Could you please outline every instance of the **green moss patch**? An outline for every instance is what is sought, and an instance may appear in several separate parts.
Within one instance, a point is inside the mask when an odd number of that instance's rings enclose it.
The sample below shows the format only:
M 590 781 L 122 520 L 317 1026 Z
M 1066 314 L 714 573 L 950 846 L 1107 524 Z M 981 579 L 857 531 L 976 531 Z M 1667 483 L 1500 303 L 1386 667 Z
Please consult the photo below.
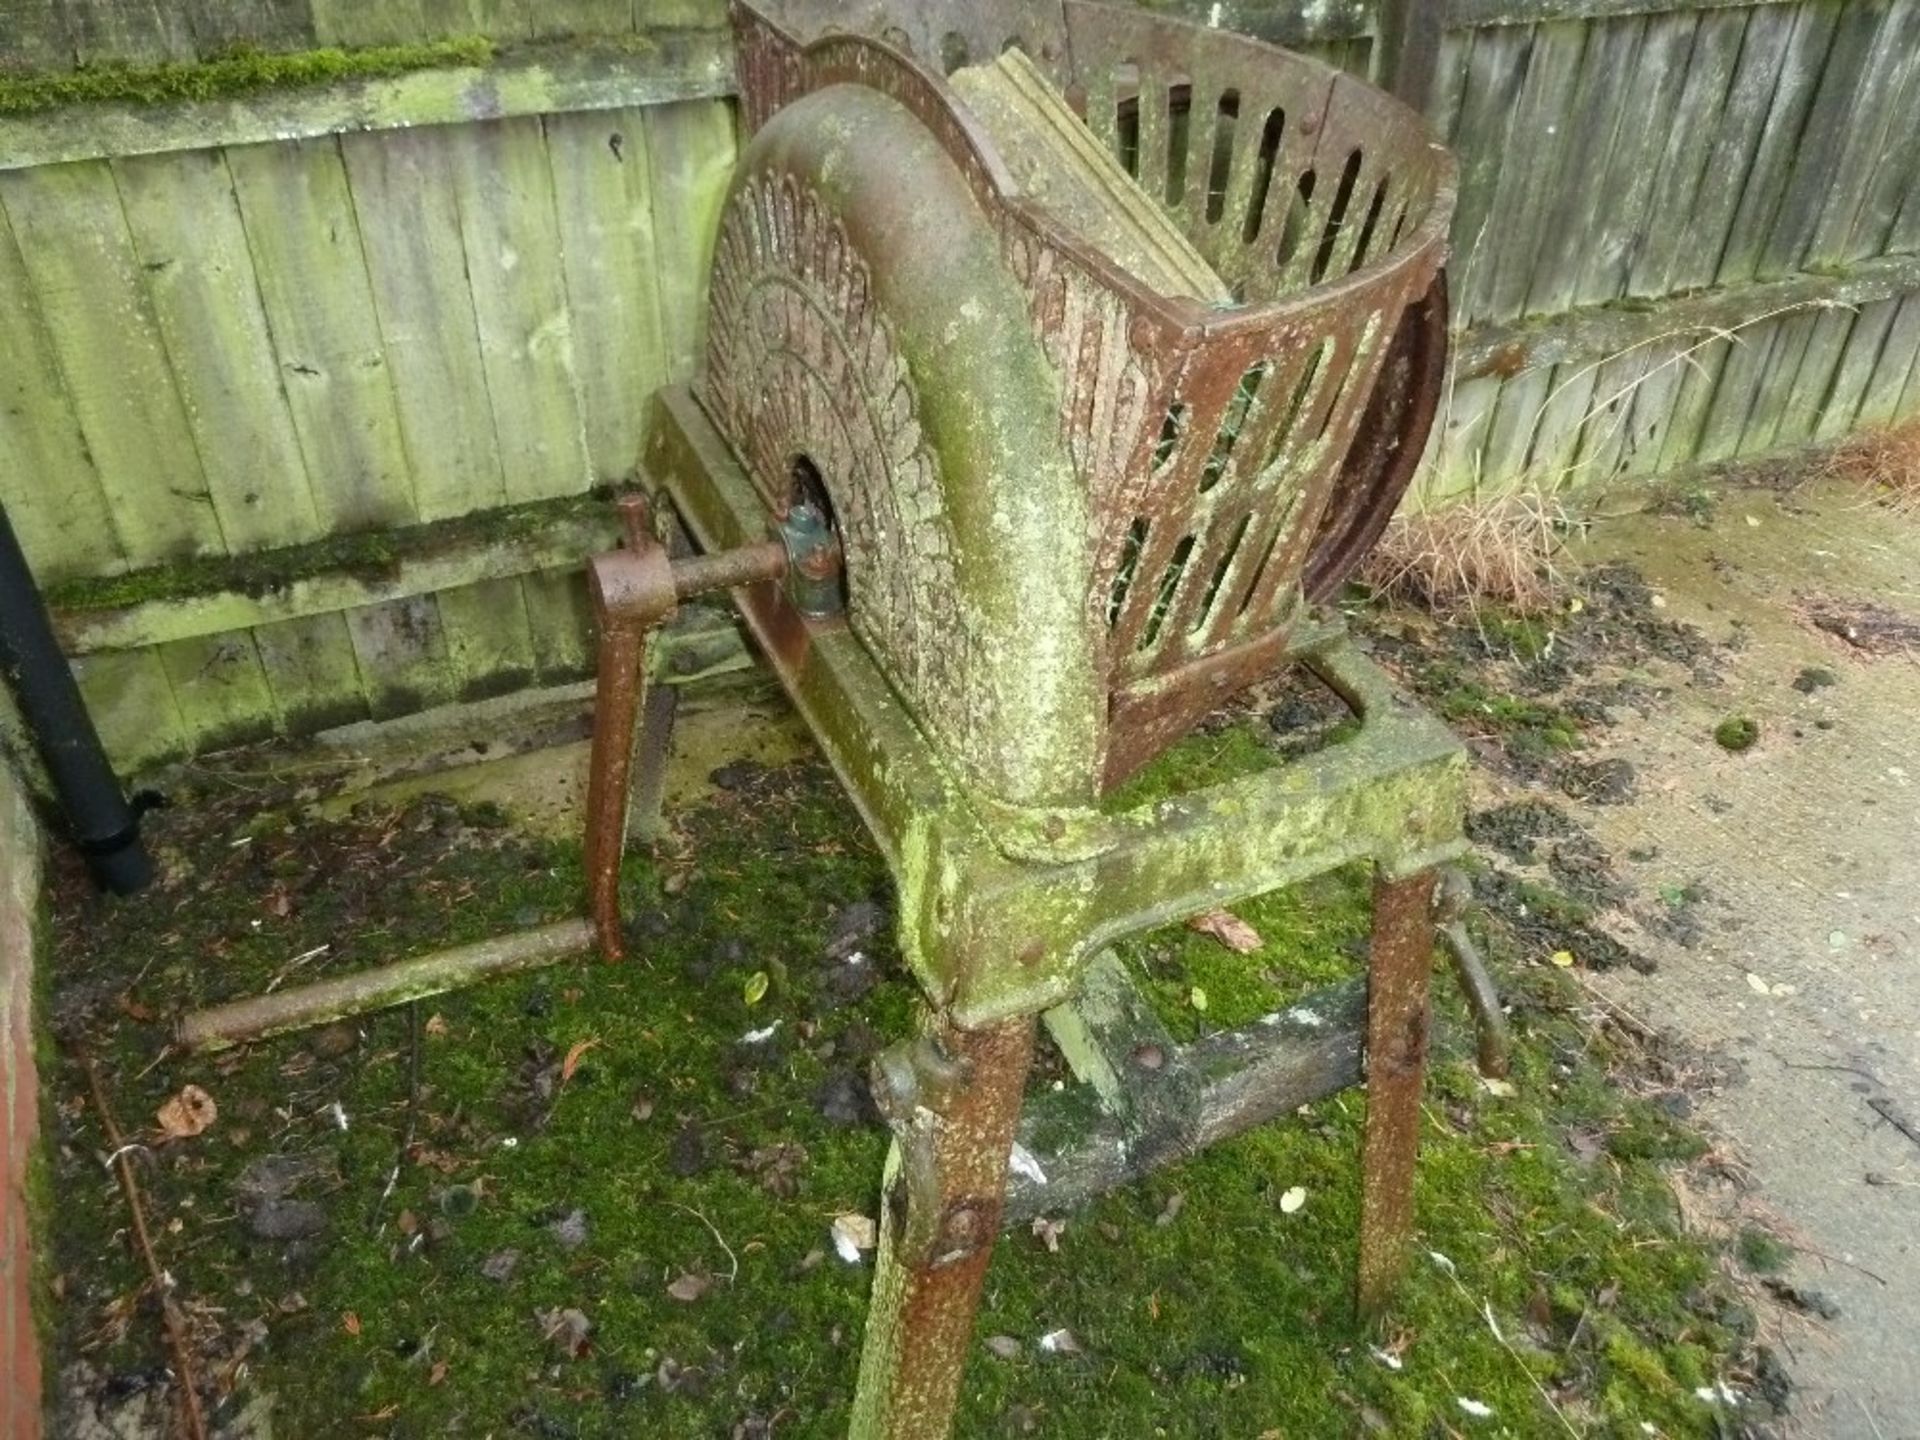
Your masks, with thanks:
M 242 51 L 197 63 L 144 66 L 102 64 L 72 71 L 0 78 L 0 114 L 19 114 L 78 104 L 127 103 L 146 105 L 226 99 L 269 91 L 318 86 L 352 80 L 385 78 L 424 69 L 484 65 L 495 56 L 492 42 L 476 35 L 418 44 L 347 49 L 323 48 L 281 53 Z
M 151 894 L 119 904 L 92 896 L 76 869 L 59 880 L 55 931 L 62 1023 L 105 1061 L 122 1125 L 152 1143 L 155 1110 L 186 1083 L 205 1087 L 221 1112 L 206 1134 L 153 1147 L 141 1164 L 157 1244 L 195 1321 L 202 1377 L 224 1416 L 264 1393 L 282 1435 L 838 1435 L 845 1427 L 871 1270 L 835 1257 L 828 1226 L 840 1212 L 873 1213 L 883 1150 L 859 1078 L 876 1047 L 907 1032 L 916 1000 L 888 933 L 886 869 L 823 766 L 727 767 L 659 862 L 635 859 L 625 877 L 635 954 L 626 964 L 575 963 L 213 1058 L 167 1054 L 165 1018 L 183 1006 L 298 982 L 569 913 L 581 893 L 578 847 L 528 838 L 495 810 L 428 798 L 322 820 L 256 757 L 148 818 L 165 877 Z M 1362 1096 L 1350 1092 L 1058 1219 L 1057 1254 L 1031 1233 L 1009 1235 L 996 1254 L 963 1394 L 959 1433 L 1142 1436 L 1464 1434 L 1716 1435 L 1727 1418 L 1696 1392 L 1724 1381 L 1744 1393 L 1758 1362 L 1714 1252 L 1685 1234 L 1664 1169 L 1698 1142 L 1634 1082 L 1636 1056 L 1621 1034 L 1590 1029 L 1535 938 L 1499 924 L 1488 934 L 1519 1032 L 1512 1091 L 1491 1092 L 1471 1070 L 1458 1005 L 1443 987 L 1440 1051 L 1428 1097 L 1414 1268 L 1386 1327 L 1363 1329 L 1351 1314 Z M 99 1166 L 100 1130 L 68 1062 L 52 1070 L 62 1120 L 53 1239 L 61 1358 L 87 1357 L 103 1403 L 161 1375 L 160 1327 L 122 1243 L 126 1216 Z M 1228 1023 L 1357 967 L 1366 877 L 1345 874 L 1242 908 L 1266 944 L 1247 957 L 1186 931 L 1139 939 L 1129 957 L 1178 1010 L 1197 982 L 1211 998 L 1186 1028 Z M 1050 1054 L 1033 1083 L 1067 1082 Z
M 428 524 L 336 535 L 320 541 L 232 556 L 208 556 L 115 575 L 77 578 L 48 587 L 46 597 L 51 609 L 69 611 L 116 609 L 151 602 L 186 599 L 228 592 L 258 597 L 282 590 L 295 582 L 325 576 L 345 576 L 375 582 L 397 578 L 401 564 L 478 546 L 536 537 L 556 525 L 584 520 L 605 513 L 605 496 L 593 494 L 491 509 Z

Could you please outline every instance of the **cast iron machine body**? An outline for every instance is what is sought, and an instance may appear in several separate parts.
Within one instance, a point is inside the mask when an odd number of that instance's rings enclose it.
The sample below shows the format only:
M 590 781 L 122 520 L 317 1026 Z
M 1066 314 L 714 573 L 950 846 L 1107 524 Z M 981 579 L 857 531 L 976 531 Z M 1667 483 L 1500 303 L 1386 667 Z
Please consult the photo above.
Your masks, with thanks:
M 927 997 L 925 1030 L 875 1067 L 875 1094 L 897 1138 L 884 1180 L 879 1261 L 852 1429 L 863 1437 L 946 1434 L 991 1245 L 1008 1213 L 1008 1171 L 1037 1024 L 1043 1018 L 1108 1117 L 1078 1153 L 1045 1154 L 1017 1184 L 1012 1208 L 1035 1205 L 1036 1173 L 1110 1185 L 1365 1076 L 1368 1092 L 1359 1283 L 1363 1308 L 1379 1306 L 1397 1275 L 1409 1228 L 1438 869 L 1462 848 L 1465 760 L 1447 730 L 1404 700 L 1311 605 L 1333 591 L 1379 533 L 1411 477 L 1433 416 L 1447 343 L 1443 265 L 1453 168 L 1416 115 L 1360 81 L 1255 41 L 1096 3 L 940 5 L 921 0 L 845 6 L 790 0 L 775 15 L 736 5 L 744 147 L 714 245 L 705 367 L 692 385 L 659 394 L 641 470 L 665 494 L 701 553 L 673 560 L 634 504 L 627 547 L 593 563 L 602 637 L 588 864 L 602 949 L 619 954 L 618 873 L 637 716 L 650 716 L 640 753 L 657 758 L 661 715 L 643 685 L 646 634 L 688 595 L 725 587 L 885 852 L 898 887 L 900 947 Z M 1106 949 L 1117 938 L 1359 862 L 1376 869 L 1376 919 L 1366 982 L 1183 1053 L 1166 1040 Z M 1307 664 L 1360 718 L 1352 738 L 1269 771 L 1127 810 L 1106 803 L 1118 785 L 1237 691 L 1286 663 Z M 1115 164 L 1132 179 L 1100 205 L 1159 204 L 1223 288 L 1212 296 L 1170 293 L 1077 226 L 1071 196 L 1110 184 Z M 957 68 L 1019 49 L 1012 84 L 1063 96 L 1070 123 L 1032 141 L 1053 156 L 1051 178 Z M 1312 1063 L 1271 1058 L 1290 1035 Z

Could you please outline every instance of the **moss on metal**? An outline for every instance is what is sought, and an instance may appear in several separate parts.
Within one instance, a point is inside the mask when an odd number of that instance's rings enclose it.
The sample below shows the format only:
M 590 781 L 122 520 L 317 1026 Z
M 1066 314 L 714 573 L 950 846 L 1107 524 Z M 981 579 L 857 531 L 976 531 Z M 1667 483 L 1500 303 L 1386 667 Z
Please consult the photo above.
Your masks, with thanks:
M 269 53 L 244 50 L 197 63 L 142 66 L 105 64 L 70 71 L 0 78 L 0 114 L 23 114 L 71 105 L 115 102 L 145 104 L 212 100 L 361 79 L 384 78 L 425 69 L 488 64 L 496 54 L 495 42 L 483 37 L 466 36 L 425 43 L 346 49 L 328 47 L 287 53 Z

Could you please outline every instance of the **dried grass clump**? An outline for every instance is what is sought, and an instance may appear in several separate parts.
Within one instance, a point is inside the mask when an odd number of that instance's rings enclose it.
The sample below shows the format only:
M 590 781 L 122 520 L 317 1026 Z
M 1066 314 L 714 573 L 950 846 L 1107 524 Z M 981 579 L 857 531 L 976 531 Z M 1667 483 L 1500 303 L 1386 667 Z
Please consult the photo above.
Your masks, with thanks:
M 1820 471 L 1823 477 L 1858 487 L 1902 513 L 1920 513 L 1920 417 L 1893 426 L 1868 429 L 1850 436 L 1831 452 Z
M 1359 578 L 1372 588 L 1443 613 L 1493 601 L 1523 615 L 1550 609 L 1561 586 L 1555 562 L 1573 518 L 1556 498 L 1533 491 L 1396 515 L 1361 568 Z

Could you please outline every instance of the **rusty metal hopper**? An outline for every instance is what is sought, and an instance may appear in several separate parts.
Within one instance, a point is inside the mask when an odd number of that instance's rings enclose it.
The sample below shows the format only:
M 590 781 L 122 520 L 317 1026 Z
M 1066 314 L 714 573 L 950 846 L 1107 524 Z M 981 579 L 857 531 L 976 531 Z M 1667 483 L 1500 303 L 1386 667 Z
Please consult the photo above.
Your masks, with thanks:
M 1097 758 L 1102 786 L 1122 779 L 1236 687 L 1273 668 L 1306 598 L 1328 595 L 1376 537 L 1409 480 L 1433 414 L 1444 351 L 1444 296 L 1439 282 L 1452 203 L 1453 165 L 1416 114 L 1362 81 L 1260 42 L 1109 5 L 790 4 L 737 12 L 745 129 L 757 135 L 787 107 L 833 87 L 858 87 L 898 105 L 932 138 L 987 219 L 1056 380 L 1056 429 L 1087 513 L 1085 551 L 1058 548 L 1056 564 L 1083 567 L 1079 634 L 1108 703 Z M 1021 162 L 942 75 L 1013 46 L 1024 50 L 1083 117 L 1088 132 L 1168 215 L 1231 290 L 1230 305 L 1151 289 L 1020 182 Z M 774 505 L 783 501 L 792 424 L 771 422 L 761 408 L 781 359 L 758 341 L 743 296 L 783 225 L 808 225 L 805 196 L 751 185 L 737 188 L 717 253 L 711 357 L 700 393 Z M 872 553 L 865 515 L 841 515 L 854 587 L 912 594 L 896 572 L 921 560 Z M 913 674 L 907 637 L 887 634 L 855 604 L 855 622 L 899 679 Z M 895 527 L 888 542 L 911 553 L 919 540 Z M 967 479 L 969 484 L 1021 486 L 1023 476 Z M 921 177 L 900 166 L 888 183 L 911 188 Z

